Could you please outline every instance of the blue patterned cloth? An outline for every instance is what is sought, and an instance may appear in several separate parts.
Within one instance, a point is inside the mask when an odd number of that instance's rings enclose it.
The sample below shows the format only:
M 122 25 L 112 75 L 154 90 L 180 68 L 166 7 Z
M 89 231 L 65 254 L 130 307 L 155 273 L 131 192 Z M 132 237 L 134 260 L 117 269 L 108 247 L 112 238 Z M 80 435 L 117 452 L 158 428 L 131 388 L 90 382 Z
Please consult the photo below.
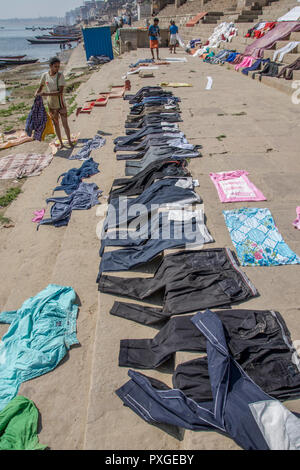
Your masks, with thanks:
M 236 249 L 238 257 L 242 266 L 264 266 L 294 264 L 300 264 L 300 259 L 289 247 L 284 241 L 275 224 L 273 218 L 269 209 L 263 208 L 243 208 L 241 209 L 223 211 L 226 223 L 233 243 Z
M 44 130 L 46 126 L 47 120 L 47 114 L 44 106 L 42 96 L 36 96 L 33 105 L 29 114 L 26 121 L 25 127 L 25 131 L 30 138 L 34 130 L 34 140 L 41 141 Z

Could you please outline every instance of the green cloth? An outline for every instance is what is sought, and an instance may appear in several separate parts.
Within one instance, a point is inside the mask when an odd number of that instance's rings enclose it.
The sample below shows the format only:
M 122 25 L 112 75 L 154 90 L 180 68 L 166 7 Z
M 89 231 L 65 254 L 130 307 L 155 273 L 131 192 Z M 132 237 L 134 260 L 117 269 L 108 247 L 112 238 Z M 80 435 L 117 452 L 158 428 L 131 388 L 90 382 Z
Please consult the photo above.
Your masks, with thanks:
M 117 29 L 114 40 L 115 42 L 115 46 L 119 40 L 120 36 L 119 29 Z
M 0 450 L 44 450 L 47 446 L 40 444 L 37 434 L 38 419 L 39 413 L 34 403 L 30 400 L 20 395 L 18 395 L 8 403 L 4 409 L 0 413 Z

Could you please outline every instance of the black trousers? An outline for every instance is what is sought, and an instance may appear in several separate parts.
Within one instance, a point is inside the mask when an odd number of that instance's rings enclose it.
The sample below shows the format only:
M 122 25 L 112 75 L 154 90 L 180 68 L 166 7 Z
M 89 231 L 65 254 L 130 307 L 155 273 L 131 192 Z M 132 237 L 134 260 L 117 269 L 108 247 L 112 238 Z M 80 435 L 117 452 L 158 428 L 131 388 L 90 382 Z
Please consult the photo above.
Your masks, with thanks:
M 163 159 L 161 160 L 155 161 L 149 165 L 137 175 L 131 178 L 123 178 L 114 180 L 113 186 L 119 186 L 119 188 L 111 189 L 109 196 L 109 200 L 121 196 L 132 196 L 139 195 L 153 183 L 156 179 L 160 179 L 166 177 L 184 177 L 191 176 L 187 168 L 187 161 L 184 159 L 180 160 L 168 159 Z
M 229 306 L 233 303 L 240 302 L 259 294 L 255 287 L 240 268 L 237 260 L 233 252 L 226 248 L 214 248 L 216 249 L 188 250 L 165 256 L 154 274 L 153 278 L 124 278 L 106 275 L 102 275 L 99 280 L 99 291 L 101 292 L 124 296 L 142 301 L 148 299 L 153 295 L 159 293 L 164 313 L 171 315 L 192 312 L 202 309 L 223 306 Z
M 215 312 L 222 321 L 229 350 L 232 356 L 262 389 L 273 396 L 282 400 L 300 396 L 300 373 L 292 359 L 294 351 L 289 330 L 279 312 L 264 310 L 252 310 L 234 309 Z M 173 358 L 177 351 L 206 352 L 206 339 L 191 321 L 192 315 L 171 318 L 161 329 L 153 339 L 130 339 L 122 340 L 120 344 L 119 365 L 129 367 L 147 369 L 155 369 L 165 362 Z M 174 373 L 173 380 L 174 387 L 182 390 L 188 396 L 196 401 L 208 401 L 212 398 L 206 358 L 198 358 L 179 365 Z
M 244 371 L 250 376 L 253 381 L 263 389 L 266 393 L 279 400 L 283 401 L 300 397 L 300 374 L 296 366 L 291 360 L 288 354 L 277 354 L 271 348 L 270 353 L 274 354 L 270 359 L 266 358 L 258 362 L 253 362 L 245 366 L 241 365 Z M 188 397 L 193 399 L 197 402 L 211 401 L 212 397 L 207 359 L 203 357 L 180 364 L 176 369 L 172 378 L 174 388 L 178 388 L 184 392 Z

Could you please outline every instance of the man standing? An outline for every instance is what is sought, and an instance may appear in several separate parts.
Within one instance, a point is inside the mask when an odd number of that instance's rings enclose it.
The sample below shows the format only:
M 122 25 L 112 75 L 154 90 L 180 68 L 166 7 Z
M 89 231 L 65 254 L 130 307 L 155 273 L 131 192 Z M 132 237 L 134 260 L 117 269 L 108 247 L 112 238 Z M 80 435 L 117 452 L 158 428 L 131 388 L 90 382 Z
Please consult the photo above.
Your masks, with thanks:
M 39 87 L 34 96 L 38 96 L 47 97 L 49 112 L 51 118 L 55 128 L 56 134 L 60 142 L 60 148 L 64 148 L 59 121 L 60 116 L 70 147 L 75 147 L 71 140 L 70 130 L 68 123 L 67 109 L 63 97 L 63 92 L 66 82 L 63 73 L 59 72 L 60 64 L 60 60 L 56 57 L 49 60 L 49 71 L 42 75 Z M 46 92 L 41 92 L 45 85 Z
M 159 21 L 159 19 L 158 18 L 154 18 L 153 24 L 149 26 L 148 33 L 148 34 L 150 41 L 150 48 L 153 60 L 154 58 L 154 49 L 156 49 L 157 59 L 158 60 L 160 60 L 159 55 L 159 46 L 160 30 L 158 25 Z
M 171 54 L 174 47 L 174 54 L 176 54 L 177 38 L 178 28 L 176 25 L 174 20 L 171 20 L 170 23 L 169 31 L 170 33 L 170 44 L 169 42 L 170 48 L 170 52 Z

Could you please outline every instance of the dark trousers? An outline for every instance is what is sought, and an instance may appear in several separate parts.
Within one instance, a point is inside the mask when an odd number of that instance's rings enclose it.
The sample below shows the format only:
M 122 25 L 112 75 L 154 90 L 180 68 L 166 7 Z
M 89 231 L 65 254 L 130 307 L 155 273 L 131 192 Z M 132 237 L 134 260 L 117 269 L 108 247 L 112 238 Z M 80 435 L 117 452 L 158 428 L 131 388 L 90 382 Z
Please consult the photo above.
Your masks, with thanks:
M 155 161 L 150 164 L 136 176 L 132 178 L 124 178 L 113 180 L 113 186 L 119 186 L 119 188 L 111 189 L 109 197 L 109 201 L 113 198 L 120 196 L 132 196 L 139 195 L 152 184 L 155 180 L 167 177 L 182 177 L 191 176 L 187 168 L 187 160 L 160 159 L 162 160 Z
M 188 250 L 165 256 L 154 274 L 153 278 L 123 278 L 115 276 L 101 275 L 98 288 L 101 292 L 119 295 L 139 300 L 145 300 L 156 294 L 160 294 L 160 301 L 163 306 L 163 311 L 171 316 L 182 313 L 194 312 L 200 309 L 222 306 L 229 306 L 233 303 L 240 302 L 259 294 L 255 287 L 240 268 L 233 252 L 225 248 L 217 248 L 193 251 Z

